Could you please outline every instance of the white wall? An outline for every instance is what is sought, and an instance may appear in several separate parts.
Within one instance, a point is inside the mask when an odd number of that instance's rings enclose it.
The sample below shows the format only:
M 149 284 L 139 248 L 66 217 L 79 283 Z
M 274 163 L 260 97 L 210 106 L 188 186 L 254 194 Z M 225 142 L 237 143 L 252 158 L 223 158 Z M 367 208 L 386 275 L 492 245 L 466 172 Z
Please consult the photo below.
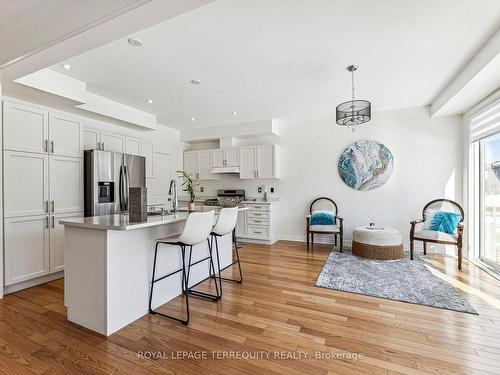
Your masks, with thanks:
M 346 240 L 351 241 L 353 227 L 369 224 L 368 215 L 378 214 L 380 224 L 391 226 L 401 231 L 406 245 L 409 233 L 409 222 L 420 217 L 423 206 L 432 199 L 444 197 L 462 202 L 462 121 L 460 116 L 430 118 L 428 106 L 415 108 L 374 113 L 372 120 L 353 133 L 336 125 L 333 118 L 280 123 L 281 166 L 282 176 L 281 180 L 247 181 L 225 176 L 219 181 L 201 183 L 205 188 L 205 195 L 216 195 L 216 188 L 246 188 L 248 196 L 257 196 L 256 187 L 265 184 L 276 187 L 275 195 L 281 197 L 281 239 L 305 240 L 304 222 L 310 201 L 319 196 L 329 196 L 337 202 L 340 215 L 344 217 Z M 353 142 L 364 139 L 376 140 L 388 146 L 394 157 L 394 172 L 389 181 L 380 188 L 370 191 L 358 191 L 350 188 L 340 178 L 337 167 L 337 162 L 342 151 Z M 245 140 L 245 143 L 257 143 L 262 140 Z

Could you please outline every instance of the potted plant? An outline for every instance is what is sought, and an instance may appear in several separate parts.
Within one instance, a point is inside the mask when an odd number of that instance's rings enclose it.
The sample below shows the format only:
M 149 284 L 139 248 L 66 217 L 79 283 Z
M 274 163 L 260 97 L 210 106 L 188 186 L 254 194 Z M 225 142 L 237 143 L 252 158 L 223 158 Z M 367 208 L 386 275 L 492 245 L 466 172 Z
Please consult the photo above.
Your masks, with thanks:
M 184 171 L 176 171 L 179 175 L 179 177 L 183 178 L 182 189 L 182 191 L 186 192 L 189 196 L 189 211 L 193 211 L 195 208 L 195 191 L 196 187 L 200 184 L 195 184 L 193 180 L 192 175 Z

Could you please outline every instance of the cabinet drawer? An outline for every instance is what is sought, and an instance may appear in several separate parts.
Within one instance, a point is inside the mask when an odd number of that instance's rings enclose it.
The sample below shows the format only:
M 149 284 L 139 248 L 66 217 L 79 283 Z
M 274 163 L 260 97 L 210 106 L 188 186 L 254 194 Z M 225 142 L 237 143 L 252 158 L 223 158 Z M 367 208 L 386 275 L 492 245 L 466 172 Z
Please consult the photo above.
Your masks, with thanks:
M 269 212 L 270 210 L 270 206 L 268 205 L 250 204 L 245 204 L 246 208 L 247 206 L 249 210 L 256 211 L 260 211 Z
M 269 219 L 263 219 L 249 218 L 248 220 L 248 224 L 251 225 L 265 226 L 269 226 Z
M 247 216 L 249 219 L 252 218 L 260 219 L 263 218 L 269 218 L 270 216 L 269 212 L 255 211 L 249 211 L 247 212 Z
M 269 239 L 269 228 L 267 227 L 262 227 L 258 226 L 248 225 L 248 235 L 250 238 L 265 239 Z

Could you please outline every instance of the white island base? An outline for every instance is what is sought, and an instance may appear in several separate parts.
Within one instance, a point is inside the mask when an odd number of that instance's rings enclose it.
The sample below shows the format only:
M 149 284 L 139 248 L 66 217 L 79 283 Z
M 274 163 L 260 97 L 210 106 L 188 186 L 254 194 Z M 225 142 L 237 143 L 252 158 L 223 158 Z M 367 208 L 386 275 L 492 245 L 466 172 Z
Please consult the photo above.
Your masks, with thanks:
M 65 280 L 65 302 L 68 320 L 104 335 L 108 336 L 148 313 L 148 308 L 154 253 L 155 241 L 159 238 L 181 233 L 187 214 L 182 213 L 160 217 L 149 217 L 146 223 L 128 223 L 128 215 L 116 215 L 78 219 L 60 220 L 61 224 L 65 225 L 65 245 L 66 257 Z M 178 246 L 160 245 L 157 262 L 156 278 L 182 268 L 181 252 Z M 155 284 L 154 297 L 152 303 L 153 309 L 181 294 L 181 272 Z M 230 234 L 218 239 L 221 269 L 232 263 L 232 239 Z M 191 267 L 190 286 L 196 284 L 209 276 L 209 261 L 207 260 Z M 208 246 L 205 242 L 193 247 L 192 264 L 200 259 L 208 256 Z M 186 251 L 186 263 L 189 252 Z

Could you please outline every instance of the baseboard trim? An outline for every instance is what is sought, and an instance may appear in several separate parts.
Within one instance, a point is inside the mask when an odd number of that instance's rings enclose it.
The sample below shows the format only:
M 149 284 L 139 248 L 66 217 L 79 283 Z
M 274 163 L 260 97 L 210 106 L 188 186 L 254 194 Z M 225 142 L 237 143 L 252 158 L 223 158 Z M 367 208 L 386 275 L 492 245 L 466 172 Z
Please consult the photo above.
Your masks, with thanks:
M 55 273 L 47 275 L 44 275 L 34 279 L 21 282 L 7 286 L 3 288 L 4 295 L 12 293 L 38 285 L 46 283 L 54 280 L 59 279 L 64 277 L 64 271 L 60 271 Z

